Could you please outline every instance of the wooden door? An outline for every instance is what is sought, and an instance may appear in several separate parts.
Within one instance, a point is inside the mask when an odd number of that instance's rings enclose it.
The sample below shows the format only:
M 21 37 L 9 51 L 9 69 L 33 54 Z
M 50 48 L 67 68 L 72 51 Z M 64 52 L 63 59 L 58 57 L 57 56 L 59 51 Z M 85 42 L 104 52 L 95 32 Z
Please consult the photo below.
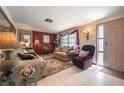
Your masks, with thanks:
M 103 65 L 112 69 L 114 69 L 120 71 L 124 71 L 123 60 L 123 42 L 122 44 L 123 40 L 123 35 L 124 37 L 123 28 L 124 28 L 123 21 L 124 19 L 118 19 L 120 20 L 116 20 L 114 21 L 108 22 L 104 24 L 105 34 L 104 51 L 105 49 L 104 56 L 104 63 Z

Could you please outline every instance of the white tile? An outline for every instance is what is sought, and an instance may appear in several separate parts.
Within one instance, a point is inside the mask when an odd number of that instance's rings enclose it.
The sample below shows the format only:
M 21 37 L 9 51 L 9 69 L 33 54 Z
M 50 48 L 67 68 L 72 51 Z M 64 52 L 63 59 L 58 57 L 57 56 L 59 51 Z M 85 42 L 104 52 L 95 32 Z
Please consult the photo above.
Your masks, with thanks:
M 114 77 L 107 74 L 105 74 L 99 71 L 101 68 L 101 67 L 93 65 L 92 67 L 86 70 L 81 70 L 78 68 L 74 66 L 62 71 L 52 75 L 40 80 L 40 81 L 37 82 L 37 85 L 42 86 L 102 86 L 100 85 L 104 86 L 119 85 L 124 85 L 124 80 L 119 79 Z

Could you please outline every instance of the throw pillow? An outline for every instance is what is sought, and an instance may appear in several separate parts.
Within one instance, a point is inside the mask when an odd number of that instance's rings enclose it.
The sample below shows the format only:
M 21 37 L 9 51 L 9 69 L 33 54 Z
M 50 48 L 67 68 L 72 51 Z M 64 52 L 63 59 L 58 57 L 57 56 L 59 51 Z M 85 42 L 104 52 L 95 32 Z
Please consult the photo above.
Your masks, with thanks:
M 89 51 L 85 51 L 81 50 L 79 54 L 79 57 L 84 57 L 88 55 L 89 53 Z
M 71 50 L 67 52 L 69 53 L 67 54 L 75 54 L 76 52 L 76 50 Z
M 55 48 L 55 52 L 60 52 L 61 50 L 59 47 L 57 48 Z
M 29 52 L 25 49 L 23 49 L 24 54 L 25 53 L 27 53 Z
M 27 48 L 28 53 L 35 53 L 35 51 L 33 49 L 29 48 L 28 50 Z
M 62 49 L 62 53 L 63 52 L 67 53 L 68 52 L 68 48 L 67 47 L 63 47 Z
M 36 58 L 32 55 L 28 54 L 24 54 L 18 53 L 18 55 L 21 59 L 21 60 L 34 59 Z

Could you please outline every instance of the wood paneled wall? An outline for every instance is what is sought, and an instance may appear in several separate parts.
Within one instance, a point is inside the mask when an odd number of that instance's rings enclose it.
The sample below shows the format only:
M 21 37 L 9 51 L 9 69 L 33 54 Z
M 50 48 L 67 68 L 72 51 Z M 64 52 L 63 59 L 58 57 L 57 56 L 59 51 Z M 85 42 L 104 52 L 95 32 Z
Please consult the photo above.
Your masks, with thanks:
M 36 53 L 41 54 L 43 54 L 43 47 L 46 46 L 49 48 L 48 54 L 49 53 L 53 53 L 53 52 L 55 48 L 52 43 L 52 41 L 56 39 L 56 34 L 54 34 L 42 32 L 33 31 L 32 33 L 34 34 L 32 34 L 33 38 L 33 49 L 34 49 Z M 49 35 L 50 37 L 50 43 L 43 43 L 43 35 Z M 34 42 L 35 44 L 35 40 L 39 40 L 39 44 L 35 45 Z

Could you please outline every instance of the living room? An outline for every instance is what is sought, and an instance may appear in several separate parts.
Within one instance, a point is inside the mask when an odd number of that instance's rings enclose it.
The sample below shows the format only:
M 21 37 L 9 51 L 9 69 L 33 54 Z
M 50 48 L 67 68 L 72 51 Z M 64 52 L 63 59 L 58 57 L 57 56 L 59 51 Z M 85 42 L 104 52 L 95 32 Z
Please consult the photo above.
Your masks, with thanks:
M 1 6 L 0 9 L 0 51 L 0 85 L 3 86 L 29 86 L 27 85 L 34 86 L 100 86 L 98 85 L 107 86 L 124 86 L 124 70 L 123 51 L 122 47 L 124 38 L 123 37 L 124 10 L 124 6 Z

